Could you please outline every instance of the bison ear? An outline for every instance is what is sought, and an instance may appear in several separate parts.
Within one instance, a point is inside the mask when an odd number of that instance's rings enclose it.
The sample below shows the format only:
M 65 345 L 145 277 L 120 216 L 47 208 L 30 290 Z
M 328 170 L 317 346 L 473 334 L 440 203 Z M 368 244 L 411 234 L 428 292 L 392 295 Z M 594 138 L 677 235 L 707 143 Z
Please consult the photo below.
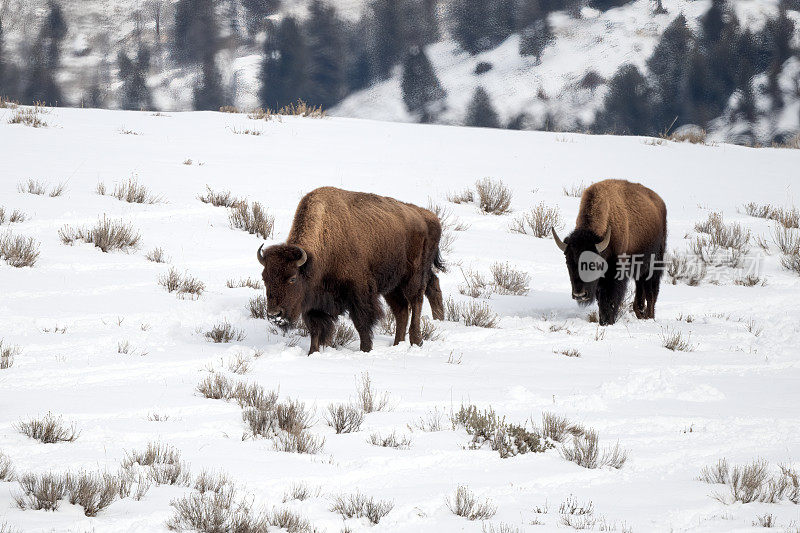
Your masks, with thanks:
M 262 254 L 263 244 L 259 247 L 259 248 L 257 252 L 258 261 L 262 266 L 266 267 L 266 262 Z
M 307 262 L 308 256 L 305 250 L 298 246 L 294 246 L 293 248 L 295 252 L 297 252 L 299 256 L 296 261 L 296 265 L 298 268 L 303 266 Z

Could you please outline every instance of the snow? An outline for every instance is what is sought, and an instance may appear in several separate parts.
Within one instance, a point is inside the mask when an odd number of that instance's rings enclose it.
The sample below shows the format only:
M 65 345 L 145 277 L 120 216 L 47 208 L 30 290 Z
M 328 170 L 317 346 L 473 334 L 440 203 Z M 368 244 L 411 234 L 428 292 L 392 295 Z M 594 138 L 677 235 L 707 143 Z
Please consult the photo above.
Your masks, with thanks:
M 125 453 L 157 440 L 178 447 L 195 475 L 204 469 L 225 471 L 258 507 L 281 507 L 282 493 L 298 480 L 320 488 L 320 496 L 290 504 L 322 531 L 342 531 L 342 518 L 328 510 L 331 496 L 357 491 L 394 502 L 396 507 L 376 526 L 352 518 L 346 523 L 355 531 L 481 531 L 481 524 L 452 515 L 444 503 L 460 483 L 498 505 L 492 524 L 506 523 L 526 531 L 562 531 L 557 507 L 572 493 L 581 503 L 591 500 L 608 523 L 638 531 L 759 531 L 751 525 L 756 516 L 773 513 L 782 527 L 800 519 L 800 508 L 789 503 L 724 505 L 710 496 L 722 488 L 697 481 L 701 469 L 726 456 L 734 465 L 760 459 L 798 466 L 800 359 L 797 352 L 799 277 L 781 269 L 775 248 L 761 261 L 767 286 L 740 287 L 723 278 L 719 285 L 662 285 L 656 321 L 638 321 L 629 313 L 613 326 L 602 328 L 587 321 L 587 311 L 572 304 L 564 259 L 552 241 L 508 232 L 510 219 L 540 202 L 560 208 L 568 232 L 578 210 L 578 199 L 564 196 L 561 188 L 611 177 L 640 181 L 661 194 L 669 209 L 669 249 L 685 249 L 694 224 L 713 210 L 767 238 L 773 224 L 738 212 L 745 202 L 798 205 L 798 150 L 752 149 L 727 145 L 649 144 L 642 138 L 455 128 L 337 118 L 254 121 L 241 114 L 171 113 L 163 116 L 134 112 L 52 109 L 42 130 L 7 124 L 10 110 L 0 110 L 0 207 L 23 210 L 30 218 L 9 228 L 41 242 L 41 257 L 33 268 L 14 269 L 0 262 L 0 339 L 24 348 L 12 367 L 0 372 L 0 447 L 19 472 L 116 470 Z M 197 201 L 206 185 L 263 202 L 276 217 L 274 244 L 284 239 L 301 195 L 322 184 L 374 192 L 425 206 L 429 199 L 446 206 L 471 228 L 458 234 L 442 282 L 443 292 L 462 302 L 460 265 L 487 273 L 493 261 L 506 262 L 532 275 L 528 296 L 493 296 L 486 302 L 502 316 L 497 330 L 437 321 L 442 338 L 419 347 L 391 346 L 391 337 L 377 333 L 373 353 L 359 353 L 357 343 L 306 357 L 308 339 L 293 348 L 245 311 L 256 290 L 226 288 L 226 280 L 261 275 L 253 253 L 263 241 L 228 225 L 227 210 Z M 510 422 L 523 424 L 549 410 L 599 430 L 602 446 L 618 443 L 630 453 L 624 468 L 587 470 L 563 459 L 556 450 L 504 459 L 490 449 L 466 450 L 470 438 L 463 429 L 426 433 L 411 427 L 431 409 L 457 410 L 462 403 L 491 406 Z M 245 429 L 237 404 L 202 398 L 194 389 L 211 369 L 315 406 L 318 420 L 310 431 L 327 439 L 322 454 L 300 455 L 275 451 L 269 439 L 243 439 Z M 13 503 L 17 482 L 0 482 L 0 520 L 25 531 L 165 531 L 172 500 L 190 492 L 186 487 L 154 486 L 142 501 L 121 499 L 91 519 L 66 501 L 57 512 L 19 510 Z M 393 410 L 369 414 L 360 432 L 336 436 L 321 417 L 328 404 L 354 398 L 357 378 L 367 370 L 377 390 L 389 392 Z M 58 228 L 92 223 L 104 215 L 132 223 L 143 237 L 138 250 L 105 254 L 87 244 L 63 245 Z M 475 205 L 448 205 L 444 196 L 490 175 L 514 190 L 512 215 L 482 215 Z M 75 423 L 81 434 L 74 443 L 42 444 L 15 431 L 14 423 L 51 412 Z M 152 205 L 129 204 L 93 192 L 99 180 L 109 186 L 133 176 L 167 201 Z M 175 298 L 156 283 L 171 266 L 205 281 L 208 291 L 196 300 Z M 244 342 L 211 344 L 202 333 L 224 318 L 246 332 Z M 31 178 L 54 184 L 67 180 L 67 193 L 56 198 L 18 193 L 17 182 Z M 366 443 L 370 433 L 394 431 L 412 437 L 410 450 L 382 449 Z M 694 352 L 671 352 L 660 345 L 664 327 L 691 334 Z M 229 373 L 226 360 L 263 351 L 244 376 Z M 171 265 L 148 263 L 143 255 L 157 246 L 165 249 Z M 566 347 L 580 350 L 580 359 L 553 353 Z M 130 341 L 134 354 L 116 353 L 121 341 Z M 764 330 L 758 337 L 746 330 L 750 319 Z M 165 422 L 148 421 L 151 412 L 170 416 Z M 248 127 L 261 135 L 235 135 Z M 63 334 L 42 331 L 66 326 Z M 547 515 L 533 512 L 547 503 Z

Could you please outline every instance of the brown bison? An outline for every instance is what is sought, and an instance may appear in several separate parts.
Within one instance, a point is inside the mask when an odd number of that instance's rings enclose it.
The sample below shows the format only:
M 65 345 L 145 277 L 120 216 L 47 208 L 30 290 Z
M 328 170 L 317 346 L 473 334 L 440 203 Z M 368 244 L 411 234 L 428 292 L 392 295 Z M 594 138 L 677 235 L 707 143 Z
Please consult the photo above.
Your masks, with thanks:
M 615 323 L 622 302 L 629 276 L 635 280 L 634 312 L 639 319 L 655 318 L 655 305 L 658 294 L 666 243 L 666 206 L 658 194 L 643 185 L 622 180 L 605 180 L 588 187 L 583 194 L 575 230 L 562 241 L 553 228 L 552 233 L 556 243 L 565 254 L 572 288 L 572 297 L 583 305 L 588 305 L 597 298 L 600 324 L 606 325 Z
M 410 308 L 411 322 L 409 335 L 411 344 L 422 345 L 420 324 L 423 295 L 427 295 L 435 319 L 444 319 L 441 290 L 433 267 L 443 271 L 439 250 L 441 227 L 438 217 L 431 211 L 387 197 L 326 187 L 309 192 L 300 202 L 286 243 L 258 250 L 258 261 L 264 266 L 262 275 L 266 288 L 268 316 L 284 325 L 296 322 L 301 316 L 311 338 L 309 355 L 330 343 L 337 317 L 347 311 L 359 335 L 361 351 L 372 350 L 372 328 L 383 314 L 379 296 L 384 297 L 396 319 L 395 345 L 405 340 Z

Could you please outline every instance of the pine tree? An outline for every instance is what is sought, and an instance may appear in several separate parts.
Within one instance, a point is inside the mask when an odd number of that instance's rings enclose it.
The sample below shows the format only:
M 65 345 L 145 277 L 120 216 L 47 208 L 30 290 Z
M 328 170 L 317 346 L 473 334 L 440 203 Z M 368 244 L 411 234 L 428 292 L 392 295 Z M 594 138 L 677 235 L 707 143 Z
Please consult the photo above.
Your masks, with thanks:
M 451 15 L 453 19 L 453 36 L 463 49 L 473 55 L 493 47 L 499 40 L 495 15 L 492 3 L 484 0 L 453 0 L 451 7 Z
M 178 0 L 175 6 L 174 55 L 178 60 L 188 63 L 200 63 L 210 54 L 215 54 L 218 48 L 218 30 L 213 0 Z
M 342 24 L 337 15 L 334 8 L 325 4 L 322 0 L 313 0 L 309 10 L 309 17 L 306 22 L 305 27 L 308 43 L 308 80 L 307 95 L 308 103 L 325 108 L 331 107 L 338 103 L 345 94 L 346 84 L 346 78 L 344 56 L 344 41 L 342 33 Z
M 679 125 L 687 122 L 687 104 L 690 104 L 687 93 L 689 68 L 688 60 L 694 39 L 693 35 L 687 24 L 686 18 L 681 14 L 668 26 L 647 63 L 653 82 L 655 93 L 655 121 L 665 128 L 674 123 Z
M 409 49 L 404 60 L 402 81 L 401 85 L 404 102 L 409 112 L 417 116 L 421 122 L 431 122 L 442 109 L 446 93 L 442 87 L 426 54 L 423 49 L 414 46 Z
M 539 20 L 547 17 L 547 12 L 545 12 L 541 4 L 540 0 L 520 0 L 518 6 L 517 23 L 521 29 L 531 26 Z
M 608 92 L 604 101 L 604 105 L 595 122 L 595 129 L 599 132 L 619 134 L 650 135 L 655 132 L 651 110 L 651 94 L 647 81 L 636 66 L 631 64 L 626 64 L 621 66 L 609 82 Z
M 725 16 L 728 9 L 727 0 L 712 0 L 711 6 L 701 18 L 700 22 L 701 28 L 699 42 L 707 50 L 711 50 L 716 42 L 719 40 L 725 25 Z
M 400 60 L 405 44 L 403 25 L 402 0 L 373 0 L 370 5 L 370 11 L 374 29 L 372 33 L 373 39 L 372 47 L 374 76 L 380 80 L 389 77 L 392 68 Z
M 27 82 L 23 96 L 25 101 L 32 103 L 41 101 L 54 106 L 61 101 L 61 92 L 55 78 L 60 65 L 61 43 L 67 32 L 67 25 L 60 6 L 54 2 L 50 2 L 48 6 L 49 10 L 32 50 L 29 60 Z
M 307 100 L 308 74 L 308 56 L 306 43 L 296 20 L 292 17 L 286 17 L 275 32 L 269 32 L 275 36 L 266 40 L 264 47 L 264 58 L 261 71 L 261 83 L 260 100 L 264 108 L 276 110 L 299 99 Z
M 523 30 L 520 38 L 519 53 L 523 56 L 535 56 L 538 64 L 545 49 L 553 40 L 552 32 L 549 24 L 546 18 L 542 18 Z
M 209 54 L 203 61 L 201 82 L 194 88 L 194 109 L 201 110 L 218 111 L 224 104 L 224 90 L 222 85 L 221 76 L 217 67 L 213 53 Z
M 275 13 L 280 6 L 280 0 L 241 0 L 241 3 L 245 10 L 245 19 L 248 32 L 250 35 L 254 35 L 260 31 L 265 27 L 266 18 Z
M 493 128 L 500 128 L 500 123 L 499 118 L 492 104 L 489 96 L 483 87 L 478 87 L 474 93 L 472 99 L 467 108 L 467 113 L 464 124 L 467 126 Z
M 668 12 L 664 7 L 662 1 L 663 0 L 656 0 L 656 4 L 653 12 L 655 15 L 659 15 L 668 13 Z
M 149 70 L 150 58 L 149 50 L 145 47 L 141 46 L 135 60 L 131 60 L 124 51 L 119 51 L 117 60 L 120 78 L 123 82 L 120 103 L 121 109 L 134 110 L 143 110 L 152 108 L 150 91 L 146 82 L 146 77 Z
M 4 43 L 3 28 L 2 19 L 0 19 L 0 98 L 9 96 L 9 91 L 7 86 L 6 77 L 6 73 L 4 51 Z
M 634 0 L 589 0 L 589 6 L 593 8 L 602 11 L 606 11 L 624 5 Z

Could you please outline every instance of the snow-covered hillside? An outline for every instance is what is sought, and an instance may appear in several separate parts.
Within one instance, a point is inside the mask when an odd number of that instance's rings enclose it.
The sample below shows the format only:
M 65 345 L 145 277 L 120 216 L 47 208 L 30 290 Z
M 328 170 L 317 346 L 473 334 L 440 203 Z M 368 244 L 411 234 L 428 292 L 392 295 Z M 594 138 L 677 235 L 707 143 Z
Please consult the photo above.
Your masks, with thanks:
M 763 458 L 775 472 L 778 464 L 800 467 L 798 276 L 782 269 L 774 243 L 760 265 L 765 285 L 736 286 L 729 275 L 693 286 L 663 282 L 655 321 L 639 321 L 628 313 L 614 326 L 598 327 L 572 302 L 564 258 L 552 240 L 509 232 L 513 218 L 540 203 L 560 209 L 564 233 L 570 230 L 580 202 L 562 190 L 612 177 L 639 181 L 657 191 L 668 205 L 669 249 L 685 250 L 696 223 L 715 211 L 753 231 L 751 255 L 757 255 L 756 236 L 770 242 L 773 223 L 739 213 L 745 202 L 798 205 L 800 151 L 680 144 L 649 139 L 427 126 L 339 118 L 257 121 L 238 114 L 132 112 L 56 109 L 42 116 L 49 126 L 37 129 L 6 123 L 13 111 L 0 108 L 0 206 L 27 214 L 25 222 L 5 223 L 0 230 L 38 240 L 41 254 L 33 268 L 13 268 L 0 261 L 0 339 L 21 349 L 10 368 L 0 370 L 0 451 L 10 459 L 18 479 L 27 473 L 117 471 L 126 454 L 155 442 L 175 446 L 193 477 L 205 470 L 224 471 L 256 510 L 293 509 L 321 531 L 501 531 L 565 531 L 565 520 L 624 531 L 757 531 L 756 518 L 772 513 L 780 527 L 798 527 L 800 507 L 790 503 L 723 503 L 711 497 L 726 488 L 698 481 L 701 470 L 725 457 L 735 466 Z M 501 317 L 494 330 L 435 321 L 438 338 L 419 347 L 391 346 L 391 336 L 378 332 L 373 353 L 360 353 L 354 343 L 307 357 L 308 339 L 293 347 L 248 313 L 248 302 L 262 291 L 227 287 L 227 281 L 261 276 L 254 252 L 264 240 L 229 226 L 228 209 L 199 202 L 207 186 L 262 202 L 276 218 L 274 244 L 285 238 L 299 198 L 317 186 L 328 185 L 378 193 L 421 205 L 439 203 L 469 227 L 456 233 L 441 289 L 458 303 L 472 300 L 459 293 L 463 271 L 487 273 L 494 262 L 506 263 L 531 275 L 527 296 L 493 295 L 484 302 Z M 563 458 L 557 448 L 503 459 L 488 447 L 470 449 L 471 438 L 463 428 L 452 429 L 448 416 L 468 403 L 492 408 L 508 422 L 532 427 L 548 411 L 598 430 L 602 448 L 616 444 L 629 453 L 623 468 L 586 469 Z M 169 503 L 197 491 L 181 484 L 152 486 L 142 499 L 119 499 L 90 519 L 81 507 L 62 500 L 57 511 L 18 509 L 19 482 L 0 480 L 0 524 L 23 531 L 163 531 L 174 510 Z M 302 401 L 316 412 L 309 433 L 326 441 L 318 454 L 276 452 L 274 439 L 249 438 L 238 404 L 203 397 L 195 387 L 213 372 Z M 104 253 L 88 244 L 63 245 L 58 229 L 92 224 L 103 217 L 129 222 L 141 235 L 141 244 L 129 252 Z M 367 414 L 360 431 L 337 435 L 323 420 L 329 404 L 353 401 L 362 372 L 368 372 L 375 390 L 388 393 L 391 409 Z M 451 204 L 445 197 L 486 177 L 502 180 L 513 192 L 511 215 L 482 215 L 476 204 Z M 330 510 L 334 497 L 357 492 L 395 504 L 376 526 L 364 518 L 344 519 Z M 44 444 L 19 433 L 17 424 L 50 412 L 81 432 L 73 442 Z M 484 523 L 453 515 L 446 503 L 460 484 L 496 505 L 497 513 Z M 133 176 L 163 201 L 150 205 L 131 204 L 94 192 L 101 181 L 110 189 Z M 206 292 L 194 300 L 166 292 L 158 281 L 172 267 L 205 282 Z M 222 320 L 243 331 L 247 338 L 227 344 L 210 343 L 203 334 Z M 61 197 L 18 193 L 19 181 L 67 184 Z M 382 448 L 367 441 L 373 433 L 410 437 L 409 449 Z M 670 351 L 662 346 L 662 336 L 676 331 L 689 338 L 694 351 Z M 308 500 L 283 502 L 284 492 L 298 482 L 311 488 Z M 582 517 L 564 515 L 561 503 L 570 498 L 595 510 Z M 422 431 L 418 420 L 443 413 L 441 431 Z M 170 264 L 149 262 L 144 255 L 160 246 Z M 237 358 L 250 363 L 241 375 L 230 371 Z

